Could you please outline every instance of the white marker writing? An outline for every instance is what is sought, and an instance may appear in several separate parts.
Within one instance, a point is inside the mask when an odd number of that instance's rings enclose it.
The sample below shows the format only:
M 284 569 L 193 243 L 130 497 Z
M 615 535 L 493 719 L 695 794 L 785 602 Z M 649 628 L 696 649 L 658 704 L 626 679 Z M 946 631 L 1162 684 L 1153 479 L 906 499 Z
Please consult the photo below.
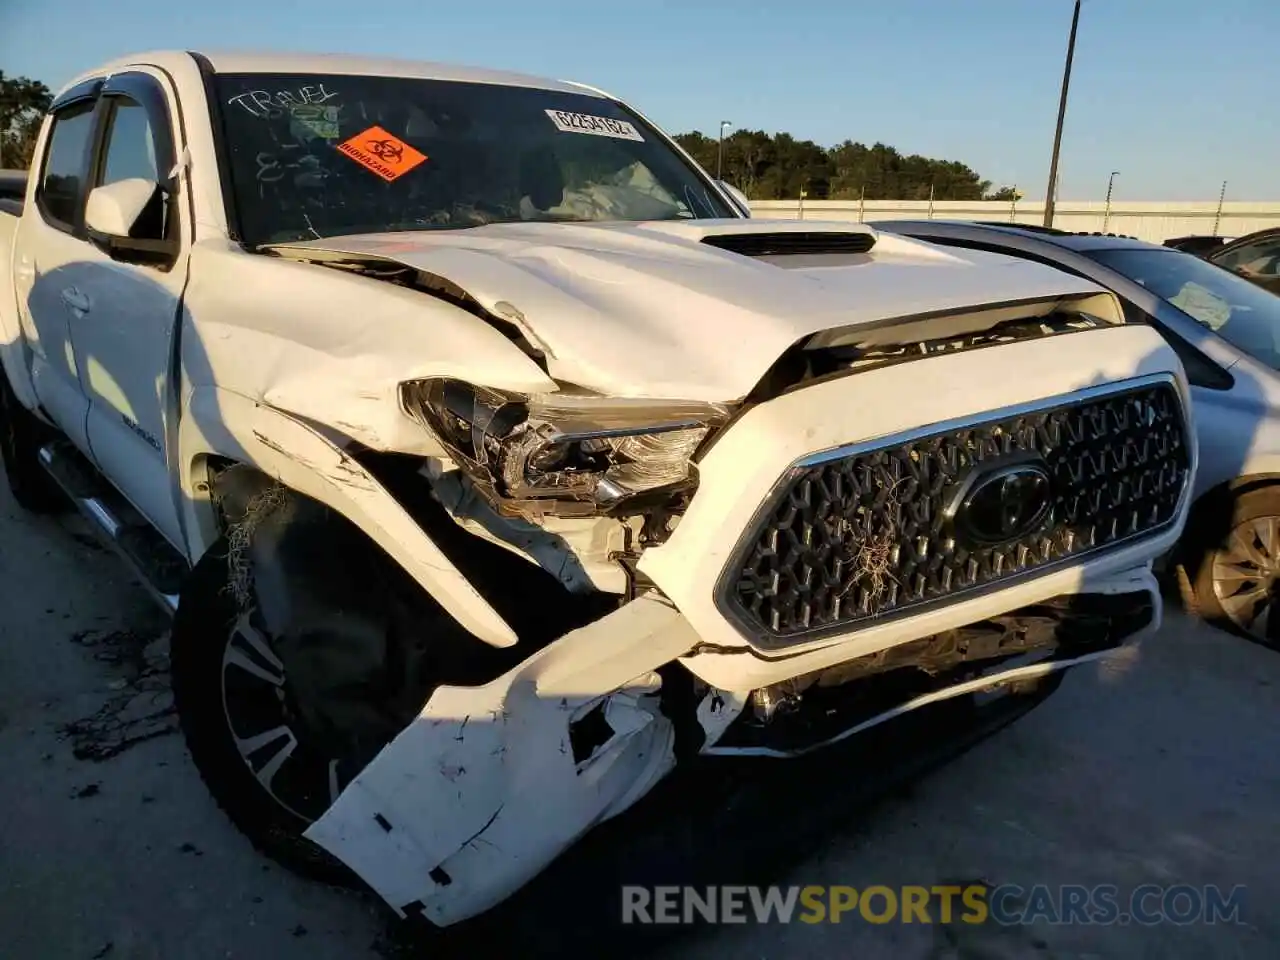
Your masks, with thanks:
M 238 104 L 254 117 L 273 119 L 282 115 L 284 111 L 296 106 L 323 103 L 340 95 L 326 90 L 322 82 L 318 85 L 307 85 L 300 88 L 296 93 L 289 91 L 279 91 L 274 94 L 266 90 L 254 90 L 234 96 L 228 100 L 228 104 Z

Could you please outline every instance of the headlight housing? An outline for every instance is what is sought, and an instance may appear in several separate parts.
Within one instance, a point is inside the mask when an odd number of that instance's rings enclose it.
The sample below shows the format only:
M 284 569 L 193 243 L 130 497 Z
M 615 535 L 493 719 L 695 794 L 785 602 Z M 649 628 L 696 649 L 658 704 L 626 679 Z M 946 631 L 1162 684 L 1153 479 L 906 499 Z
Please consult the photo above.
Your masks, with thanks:
M 533 397 L 497 391 L 451 379 L 430 379 L 402 385 L 404 407 L 437 437 L 463 469 L 501 501 L 542 501 L 541 511 L 569 515 L 586 515 L 615 508 L 640 496 L 676 494 L 695 484 L 691 458 L 701 444 L 730 414 L 726 406 L 693 402 L 630 400 L 561 394 Z

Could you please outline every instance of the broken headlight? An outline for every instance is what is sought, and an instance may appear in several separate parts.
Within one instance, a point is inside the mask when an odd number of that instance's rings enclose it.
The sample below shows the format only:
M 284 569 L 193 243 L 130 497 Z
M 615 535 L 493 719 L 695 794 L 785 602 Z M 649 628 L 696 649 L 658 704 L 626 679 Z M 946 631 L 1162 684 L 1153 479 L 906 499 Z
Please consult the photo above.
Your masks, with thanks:
M 559 394 L 536 397 L 500 392 L 450 379 L 434 379 L 403 384 L 405 408 L 435 434 L 461 467 L 503 499 L 576 501 L 605 508 L 640 494 L 680 489 L 692 481 L 691 457 L 713 429 L 728 418 L 728 407 L 693 402 L 630 400 Z

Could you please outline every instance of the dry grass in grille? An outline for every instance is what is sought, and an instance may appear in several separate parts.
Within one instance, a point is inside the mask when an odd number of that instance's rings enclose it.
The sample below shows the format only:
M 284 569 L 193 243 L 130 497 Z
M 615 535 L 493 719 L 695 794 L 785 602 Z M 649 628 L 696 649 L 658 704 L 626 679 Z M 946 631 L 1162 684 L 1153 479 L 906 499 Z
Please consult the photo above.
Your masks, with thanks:
M 901 508 L 898 496 L 898 487 L 909 478 L 899 477 L 886 491 L 881 511 L 891 519 L 888 527 L 861 537 L 848 550 L 848 561 L 859 572 L 842 592 L 841 596 L 859 587 L 865 590 L 868 603 L 873 614 L 877 612 L 890 589 L 890 585 L 898 582 L 892 572 L 896 557 L 896 547 L 900 535 L 894 522 Z M 843 538 L 853 532 L 853 524 L 843 517 L 839 524 L 839 533 Z

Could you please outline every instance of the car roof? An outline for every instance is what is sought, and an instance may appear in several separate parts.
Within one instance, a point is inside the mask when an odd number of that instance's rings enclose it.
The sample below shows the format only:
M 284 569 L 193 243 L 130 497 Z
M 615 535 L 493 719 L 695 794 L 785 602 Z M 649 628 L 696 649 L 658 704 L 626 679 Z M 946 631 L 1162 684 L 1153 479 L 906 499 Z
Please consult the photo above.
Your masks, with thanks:
M 1134 238 L 1109 234 L 1075 233 L 1037 226 L 976 221 L 932 220 L 897 220 L 893 221 L 879 221 L 871 225 L 877 228 L 895 232 L 895 226 L 902 232 L 914 235 L 943 226 L 944 232 L 949 227 L 958 227 L 967 232 L 1026 237 L 1071 250 L 1084 251 L 1108 249 L 1150 249 L 1171 250 L 1164 247 Z
M 171 69 L 180 60 L 189 64 L 193 55 L 205 59 L 215 73 L 242 74 L 246 73 L 315 74 L 392 77 L 414 79 L 429 79 L 525 87 L 598 97 L 610 96 L 585 84 L 511 72 L 444 63 L 393 58 L 330 54 L 241 50 L 203 51 L 161 50 L 121 57 L 95 70 L 96 74 L 124 69 L 130 66 L 150 64 Z

